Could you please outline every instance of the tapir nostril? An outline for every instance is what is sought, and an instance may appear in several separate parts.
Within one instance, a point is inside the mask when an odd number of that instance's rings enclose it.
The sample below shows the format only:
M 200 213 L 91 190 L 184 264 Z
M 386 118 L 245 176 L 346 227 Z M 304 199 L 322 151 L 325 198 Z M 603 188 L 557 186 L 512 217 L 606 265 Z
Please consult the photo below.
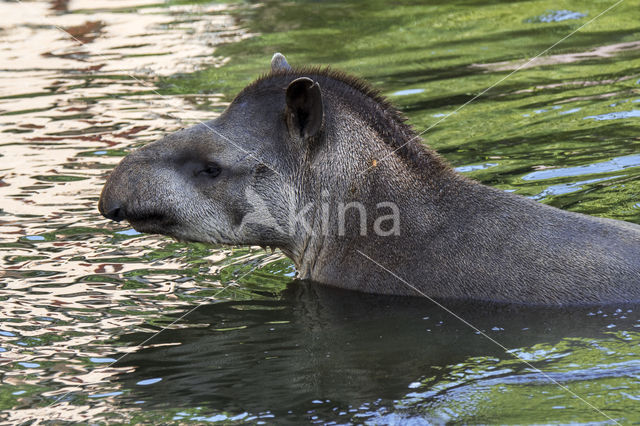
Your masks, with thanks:
M 105 213 L 102 214 L 107 218 L 115 221 L 118 222 L 123 220 L 126 219 L 125 212 L 123 208 L 119 206 L 117 206 L 112 208 Z

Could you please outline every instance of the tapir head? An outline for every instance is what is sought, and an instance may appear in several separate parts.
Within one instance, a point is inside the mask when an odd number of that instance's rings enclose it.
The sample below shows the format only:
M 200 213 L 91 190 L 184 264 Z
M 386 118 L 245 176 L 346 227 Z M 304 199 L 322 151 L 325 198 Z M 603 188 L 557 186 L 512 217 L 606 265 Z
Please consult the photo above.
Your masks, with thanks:
M 250 86 L 240 93 L 220 117 L 168 135 L 129 154 L 114 169 L 103 189 L 98 206 L 101 214 L 116 221 L 127 220 L 137 231 L 169 235 L 180 240 L 224 244 L 240 244 L 290 246 L 295 236 L 288 225 L 289 211 L 302 203 L 305 160 L 323 133 L 324 118 L 322 93 L 317 81 L 292 73 L 283 55 L 276 54 L 272 60 L 272 72 L 283 76 L 285 85 Z

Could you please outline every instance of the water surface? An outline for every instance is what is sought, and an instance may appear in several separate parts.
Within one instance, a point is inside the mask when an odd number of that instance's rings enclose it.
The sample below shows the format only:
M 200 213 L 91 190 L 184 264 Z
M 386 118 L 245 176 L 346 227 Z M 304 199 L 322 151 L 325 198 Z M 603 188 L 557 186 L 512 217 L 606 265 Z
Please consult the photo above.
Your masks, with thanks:
M 640 223 L 640 9 L 635 1 L 626 0 L 536 60 L 526 62 L 615 3 L 611 2 L 401 2 L 390 8 L 387 2 L 235 2 L 129 0 L 0 2 L 0 298 L 1 419 L 14 423 L 46 419 L 79 422 L 229 422 L 440 423 L 450 421 L 476 423 L 640 422 L 640 319 L 637 305 L 587 309 L 537 309 L 442 302 L 478 329 L 471 328 L 427 300 L 361 295 L 294 281 L 295 268 L 278 252 L 272 254 L 255 247 L 225 248 L 175 242 L 164 237 L 140 235 L 126 226 L 101 219 L 95 205 L 108 171 L 129 151 L 184 126 L 215 117 L 242 87 L 267 70 L 270 55 L 281 50 L 292 64 L 332 65 L 367 79 L 401 108 L 426 141 L 466 174 L 485 183 L 569 210 Z M 520 67 L 515 73 L 461 109 L 469 100 Z

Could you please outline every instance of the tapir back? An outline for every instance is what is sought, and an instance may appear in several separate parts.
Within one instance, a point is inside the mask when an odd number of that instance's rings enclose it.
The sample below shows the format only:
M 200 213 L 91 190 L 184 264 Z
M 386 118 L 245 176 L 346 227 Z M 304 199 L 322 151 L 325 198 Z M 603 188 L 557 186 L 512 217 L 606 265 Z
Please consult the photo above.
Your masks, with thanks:
M 424 241 L 421 263 L 422 271 L 410 274 L 413 279 L 425 283 L 420 287 L 439 297 L 471 298 L 496 301 L 543 304 L 600 303 L 640 300 L 640 226 L 632 223 L 594 217 L 562 210 L 472 182 L 467 182 L 464 196 L 445 202 L 450 210 L 448 223 L 439 229 L 447 230 Z

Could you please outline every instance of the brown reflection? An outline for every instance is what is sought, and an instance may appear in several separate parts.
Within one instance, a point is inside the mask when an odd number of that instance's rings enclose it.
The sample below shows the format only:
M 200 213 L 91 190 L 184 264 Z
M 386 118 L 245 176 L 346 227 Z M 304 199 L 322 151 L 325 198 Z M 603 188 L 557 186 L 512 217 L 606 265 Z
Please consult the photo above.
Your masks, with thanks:
M 506 61 L 483 64 L 473 64 L 471 67 L 486 69 L 488 71 L 510 71 L 518 69 L 524 69 L 542 66 L 573 63 L 588 60 L 608 58 L 624 52 L 640 49 L 640 41 L 634 41 L 632 42 L 620 43 L 602 46 L 586 52 L 551 55 L 538 57 L 532 60 Z
M 119 272 L 123 270 L 123 265 L 121 264 L 113 264 L 103 263 L 98 265 L 94 272 L 99 274 L 104 273 L 115 273 Z
M 104 27 L 105 27 L 105 23 L 98 21 L 88 21 L 83 24 L 75 26 L 66 27 L 65 30 L 68 33 L 75 39 L 83 43 L 89 43 L 93 42 L 96 38 L 100 36 Z
M 138 133 L 144 130 L 148 129 L 149 126 L 135 126 L 130 129 L 127 130 L 116 134 L 114 132 L 114 136 L 121 137 L 129 138 L 129 137 Z
M 59 12 L 67 12 L 70 0 L 52 0 L 51 2 L 50 9 Z

